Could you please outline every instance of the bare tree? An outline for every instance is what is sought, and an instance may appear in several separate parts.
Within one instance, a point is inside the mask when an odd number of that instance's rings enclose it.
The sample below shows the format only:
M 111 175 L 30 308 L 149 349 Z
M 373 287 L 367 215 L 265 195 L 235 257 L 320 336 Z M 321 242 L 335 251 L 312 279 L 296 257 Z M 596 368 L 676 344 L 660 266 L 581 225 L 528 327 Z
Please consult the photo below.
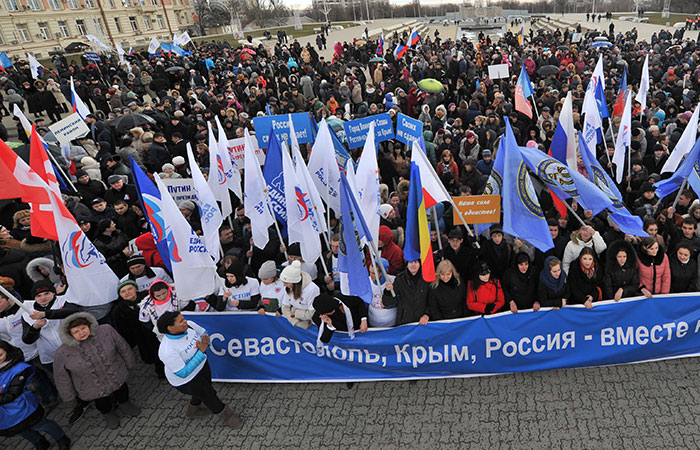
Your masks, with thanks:
M 221 26 L 229 23 L 229 13 L 227 7 L 220 3 L 207 0 L 194 0 L 192 6 L 196 17 L 195 20 L 197 26 L 202 36 L 206 35 L 206 29 L 209 28 Z

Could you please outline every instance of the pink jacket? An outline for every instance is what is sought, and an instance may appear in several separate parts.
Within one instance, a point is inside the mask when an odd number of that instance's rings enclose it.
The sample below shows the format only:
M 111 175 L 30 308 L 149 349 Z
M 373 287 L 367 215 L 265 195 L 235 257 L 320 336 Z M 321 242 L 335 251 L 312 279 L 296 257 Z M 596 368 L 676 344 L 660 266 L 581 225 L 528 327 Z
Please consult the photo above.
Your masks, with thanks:
M 640 283 L 640 288 L 644 287 L 649 290 L 652 294 L 666 294 L 670 292 L 671 276 L 669 261 L 667 255 L 664 254 L 662 262 L 658 264 L 653 263 L 649 265 L 642 264 L 641 260 L 643 257 L 638 258 L 637 265 Z

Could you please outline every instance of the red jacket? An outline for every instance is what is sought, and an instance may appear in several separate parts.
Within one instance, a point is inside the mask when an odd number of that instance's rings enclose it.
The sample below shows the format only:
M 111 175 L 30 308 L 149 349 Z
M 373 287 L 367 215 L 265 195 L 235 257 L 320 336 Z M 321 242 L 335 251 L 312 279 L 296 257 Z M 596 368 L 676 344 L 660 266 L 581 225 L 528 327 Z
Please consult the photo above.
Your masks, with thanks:
M 393 234 L 390 228 L 385 225 L 381 225 L 379 231 L 379 240 L 381 240 L 384 245 L 381 251 L 381 258 L 386 259 L 389 263 L 389 268 L 388 273 L 392 275 L 396 275 L 404 269 L 404 258 L 403 251 L 393 240 Z
M 495 279 L 490 279 L 489 282 L 480 284 L 475 293 L 473 286 L 473 281 L 469 281 L 467 295 L 467 306 L 469 310 L 483 314 L 485 314 L 485 307 L 489 304 L 496 304 L 492 310 L 491 313 L 497 312 L 504 306 L 505 302 L 503 289 L 499 280 Z
M 136 238 L 135 244 L 142 253 L 142 255 L 146 261 L 147 266 L 151 267 L 155 266 L 167 269 L 157 249 L 152 233 L 148 232 Z

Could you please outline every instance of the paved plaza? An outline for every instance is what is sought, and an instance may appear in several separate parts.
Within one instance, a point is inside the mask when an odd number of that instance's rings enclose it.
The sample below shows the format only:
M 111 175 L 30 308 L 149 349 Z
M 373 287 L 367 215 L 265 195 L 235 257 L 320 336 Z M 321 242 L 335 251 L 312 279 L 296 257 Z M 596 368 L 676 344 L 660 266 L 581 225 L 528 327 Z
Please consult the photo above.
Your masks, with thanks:
M 71 428 L 67 427 L 68 408 L 62 405 L 49 416 L 65 427 L 78 450 L 135 449 L 383 449 L 637 449 L 700 448 L 700 387 L 697 382 L 700 359 L 691 358 L 650 363 L 598 368 L 547 371 L 467 379 L 358 383 L 349 390 L 345 384 L 215 384 L 221 398 L 245 419 L 243 429 L 229 432 L 215 417 L 204 419 L 184 419 L 186 398 L 162 380 L 157 380 L 151 367 L 140 364 L 132 372 L 129 382 L 133 401 L 143 408 L 142 416 L 123 420 L 120 430 L 107 430 L 94 406 Z M 30 448 L 18 437 L 2 442 L 2 449 L 24 450 Z

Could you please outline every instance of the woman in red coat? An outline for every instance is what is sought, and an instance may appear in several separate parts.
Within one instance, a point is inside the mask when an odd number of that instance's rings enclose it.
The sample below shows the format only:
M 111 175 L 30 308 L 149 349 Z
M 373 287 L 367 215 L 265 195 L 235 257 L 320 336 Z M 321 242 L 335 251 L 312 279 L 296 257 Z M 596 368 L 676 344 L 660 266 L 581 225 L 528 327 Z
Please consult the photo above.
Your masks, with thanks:
M 478 277 L 468 283 L 467 298 L 467 306 L 470 311 L 481 314 L 491 314 L 500 311 L 505 303 L 504 293 L 500 281 L 496 279 L 491 279 L 491 272 L 487 262 L 481 262 Z

